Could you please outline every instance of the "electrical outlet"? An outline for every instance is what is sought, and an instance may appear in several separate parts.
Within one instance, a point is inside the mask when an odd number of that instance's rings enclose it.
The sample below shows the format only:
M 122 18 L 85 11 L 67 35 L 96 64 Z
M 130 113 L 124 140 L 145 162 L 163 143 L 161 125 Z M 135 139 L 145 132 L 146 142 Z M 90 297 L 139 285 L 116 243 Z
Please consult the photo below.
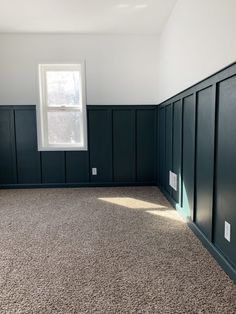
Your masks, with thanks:
M 175 191 L 177 191 L 177 175 L 174 173 L 172 173 L 172 186 Z
M 230 242 L 231 232 L 231 225 L 226 221 L 225 220 L 224 232 L 224 236 L 227 241 Z
M 92 175 L 97 175 L 97 168 L 92 168 Z
M 173 182 L 172 177 L 172 173 L 173 172 L 169 171 L 169 185 L 172 187 Z
M 169 171 L 169 184 L 176 192 L 177 190 L 177 184 L 178 180 L 177 179 L 177 175 L 171 171 Z

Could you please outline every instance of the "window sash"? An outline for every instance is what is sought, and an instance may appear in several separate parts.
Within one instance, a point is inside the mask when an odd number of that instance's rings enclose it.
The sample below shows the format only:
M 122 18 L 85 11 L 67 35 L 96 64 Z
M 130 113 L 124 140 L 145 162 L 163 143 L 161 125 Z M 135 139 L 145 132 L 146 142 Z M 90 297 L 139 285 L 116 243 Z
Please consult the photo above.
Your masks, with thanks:
M 43 81 L 44 89 L 42 89 L 44 101 L 44 106 L 49 107 L 59 107 L 78 108 L 76 107 L 82 108 L 83 100 L 83 86 L 82 78 L 83 80 L 81 66 L 77 65 L 78 66 L 70 65 L 61 65 L 59 70 L 58 68 L 58 64 L 57 66 L 53 65 L 51 66 L 47 65 L 43 67 L 42 71 L 43 78 L 42 76 Z M 75 71 L 79 72 L 80 76 L 80 88 L 79 86 L 81 93 L 80 98 L 80 102 L 76 105 L 66 105 L 68 104 L 59 105 L 55 104 L 51 105 L 48 104 L 48 89 L 47 72 L 51 72 L 49 71 L 57 72 L 66 71 L 70 72 L 75 72 Z
M 51 147 L 53 151 L 54 150 L 63 150 L 63 148 L 66 150 L 83 150 L 87 150 L 87 124 L 86 113 L 85 94 L 84 75 L 83 64 L 76 64 L 65 65 L 55 64 L 53 65 L 48 64 L 44 65 L 39 65 L 40 85 L 40 109 L 39 116 L 41 116 L 39 123 L 40 127 L 40 143 L 39 150 L 50 150 Z M 47 80 L 47 71 L 80 71 L 80 103 L 76 105 L 48 105 Z M 80 123 L 81 141 L 76 143 L 57 143 L 53 144 L 49 143 L 49 128 L 48 113 L 50 112 L 80 112 Z
M 84 145 L 84 133 L 83 122 L 83 118 L 82 111 L 80 110 L 45 110 L 45 120 L 44 128 L 45 126 L 46 135 L 44 139 L 47 146 L 48 147 L 83 147 Z M 81 114 L 79 121 L 80 119 L 80 126 L 79 126 L 81 134 L 81 140 L 80 142 L 72 143 L 68 143 L 64 142 L 60 143 L 59 142 L 54 144 L 49 142 L 49 127 L 48 112 L 62 112 L 60 113 L 69 112 L 80 112 Z

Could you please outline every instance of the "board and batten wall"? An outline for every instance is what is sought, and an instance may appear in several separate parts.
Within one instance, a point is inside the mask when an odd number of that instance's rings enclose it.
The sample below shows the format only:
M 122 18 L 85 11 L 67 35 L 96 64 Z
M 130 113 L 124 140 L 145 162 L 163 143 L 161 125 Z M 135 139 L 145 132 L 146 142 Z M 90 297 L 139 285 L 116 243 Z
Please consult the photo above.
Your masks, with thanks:
M 236 43 L 235 39 L 236 19 L 236 0 L 178 0 L 160 36 L 158 60 L 158 82 L 157 87 L 158 95 L 157 102 L 160 103 L 173 96 L 234 62 L 236 58 Z
M 230 66 L 201 82 L 169 99 L 158 106 L 158 136 L 157 161 L 158 183 L 161 189 L 174 206 L 187 220 L 190 226 L 235 282 L 236 280 L 236 192 L 236 93 L 236 62 Z M 169 183 L 169 170 L 177 174 L 177 190 L 173 189 Z M 231 232 L 230 242 L 224 237 L 225 221 L 231 225 Z
M 119 105 L 156 104 L 157 94 L 156 86 L 158 69 L 157 68 L 157 59 L 159 43 L 158 38 L 153 35 L 111 35 L 67 34 L 0 34 L 0 105 L 21 105 L 38 104 L 39 87 L 38 80 L 38 63 L 77 63 L 81 61 L 85 61 L 86 69 L 86 92 L 87 104 L 92 105 Z
M 156 161 L 156 106 L 87 106 L 88 126 L 88 151 L 46 152 L 39 152 L 37 146 L 36 113 L 35 106 L 0 106 L 0 188 L 21 187 L 54 186 L 127 185 L 154 185 L 156 181 L 155 173 Z M 97 168 L 97 175 L 92 175 L 92 168 Z

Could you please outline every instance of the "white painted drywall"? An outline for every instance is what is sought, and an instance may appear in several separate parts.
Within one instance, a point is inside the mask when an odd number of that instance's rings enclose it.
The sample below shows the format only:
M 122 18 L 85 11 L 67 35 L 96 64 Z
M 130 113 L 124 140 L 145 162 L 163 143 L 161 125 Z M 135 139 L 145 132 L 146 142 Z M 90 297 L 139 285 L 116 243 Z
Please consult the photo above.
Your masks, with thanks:
M 135 35 L 71 35 L 67 34 L 61 35 L 57 34 L 0 34 L 0 105 L 5 105 L 36 104 L 38 100 L 37 69 L 37 63 L 58 62 L 76 62 L 82 60 L 86 61 L 87 104 L 109 105 L 118 104 L 155 104 L 157 99 L 157 69 L 158 41 L 156 36 L 148 35 L 139 36 Z
M 160 44 L 158 74 L 158 103 L 159 103 L 172 96 L 203 79 L 233 62 L 236 61 L 236 42 L 235 38 L 236 32 L 236 0 L 178 0 L 178 1 L 160 37 Z
M 112 34 L 159 34 L 171 11 L 177 0 L 39 0 L 9 0 L 5 1 L 0 1 L 1 5 L 0 16 L 0 32 L 33 33 L 55 33 Z
M 115 35 L 23 34 L 0 34 L 0 105 L 36 104 L 38 99 L 37 68 L 37 62 L 75 62 L 82 59 L 86 60 L 87 104 L 152 104 L 159 103 L 205 78 L 236 60 L 236 42 L 235 38 L 236 26 L 236 0 L 178 0 L 176 5 L 162 33 L 160 38 L 154 35 Z

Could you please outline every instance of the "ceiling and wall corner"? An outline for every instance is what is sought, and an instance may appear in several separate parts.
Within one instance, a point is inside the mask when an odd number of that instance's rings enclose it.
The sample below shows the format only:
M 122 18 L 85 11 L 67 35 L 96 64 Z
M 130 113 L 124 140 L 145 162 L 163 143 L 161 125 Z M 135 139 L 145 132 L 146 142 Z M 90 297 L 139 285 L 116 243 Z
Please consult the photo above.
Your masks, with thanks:
M 5 1 L 1 1 L 0 20 L 0 32 L 27 33 L 55 33 L 116 34 L 153 34 L 159 34 L 169 16 L 171 11 L 177 0 L 85 0 L 39 0 L 9 0 Z
M 164 28 L 160 37 L 160 44 L 158 64 L 158 81 L 157 85 L 158 93 L 158 97 L 157 102 L 159 103 L 169 98 L 209 76 L 236 61 L 236 41 L 234 40 L 236 27 L 236 0 L 178 0 Z

